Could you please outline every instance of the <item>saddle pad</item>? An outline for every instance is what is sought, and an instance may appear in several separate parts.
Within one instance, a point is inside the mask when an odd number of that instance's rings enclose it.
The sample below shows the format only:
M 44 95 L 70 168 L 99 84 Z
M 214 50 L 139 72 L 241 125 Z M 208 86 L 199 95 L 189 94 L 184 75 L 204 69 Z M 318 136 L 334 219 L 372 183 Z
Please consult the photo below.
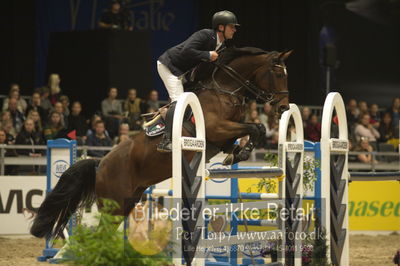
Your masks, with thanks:
M 145 132 L 148 137 L 155 137 L 160 135 L 163 134 L 165 126 L 165 124 L 164 119 L 160 116 L 153 124 L 145 128 Z
M 160 135 L 164 133 L 165 125 L 164 119 L 160 116 L 156 121 L 149 126 L 145 128 L 145 132 L 148 137 L 155 137 Z M 193 117 L 192 114 L 190 119 L 185 119 L 183 123 L 183 127 L 187 130 L 188 130 L 189 134 L 193 136 L 195 135 L 195 124 L 194 115 Z

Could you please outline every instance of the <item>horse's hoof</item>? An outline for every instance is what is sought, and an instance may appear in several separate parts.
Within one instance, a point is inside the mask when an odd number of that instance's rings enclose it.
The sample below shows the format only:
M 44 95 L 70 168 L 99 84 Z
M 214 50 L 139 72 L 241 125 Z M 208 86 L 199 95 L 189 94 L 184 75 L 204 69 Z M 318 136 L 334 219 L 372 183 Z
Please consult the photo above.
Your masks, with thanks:
M 224 165 L 232 165 L 234 160 L 234 155 L 232 154 L 228 154 L 227 156 L 222 163 Z
M 238 154 L 237 157 L 237 162 L 243 161 L 247 161 L 248 160 L 250 156 L 250 152 L 242 152 Z
M 259 131 L 261 136 L 265 136 L 266 132 L 266 129 L 264 125 L 260 123 L 261 124 L 257 124 L 257 127 Z
M 234 145 L 234 150 L 233 148 L 232 154 L 239 154 L 239 153 L 242 149 L 243 148 L 239 145 Z

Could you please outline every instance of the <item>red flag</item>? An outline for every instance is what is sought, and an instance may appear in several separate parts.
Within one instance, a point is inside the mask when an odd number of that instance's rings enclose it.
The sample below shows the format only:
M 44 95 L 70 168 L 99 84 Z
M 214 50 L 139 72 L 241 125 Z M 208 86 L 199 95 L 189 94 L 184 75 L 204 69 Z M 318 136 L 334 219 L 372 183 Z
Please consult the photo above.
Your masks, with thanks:
M 334 118 L 333 116 L 333 121 L 337 126 L 339 123 L 337 114 Z
M 73 140 L 76 140 L 76 130 L 74 130 L 70 132 L 67 134 L 67 137 Z

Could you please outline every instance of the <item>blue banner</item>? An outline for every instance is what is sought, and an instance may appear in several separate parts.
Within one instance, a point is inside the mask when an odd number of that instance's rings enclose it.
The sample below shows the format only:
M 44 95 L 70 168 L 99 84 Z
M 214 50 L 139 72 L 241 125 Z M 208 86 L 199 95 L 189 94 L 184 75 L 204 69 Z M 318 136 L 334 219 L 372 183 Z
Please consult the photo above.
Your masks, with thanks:
M 156 60 L 165 50 L 181 42 L 197 30 L 198 12 L 198 1 L 180 0 L 126 0 L 122 2 L 122 7 L 131 11 L 134 31 L 147 31 L 151 32 L 151 46 L 152 58 L 150 58 L 152 66 L 153 80 L 155 87 L 160 93 L 161 98 L 166 99 L 167 95 L 166 91 L 162 82 L 158 76 L 156 68 Z M 46 62 L 49 36 L 51 32 L 74 31 L 97 29 L 99 20 L 102 14 L 109 6 L 110 0 L 87 0 L 83 1 L 79 0 L 37 0 L 37 19 L 36 74 L 36 86 L 41 86 L 47 83 L 46 70 Z

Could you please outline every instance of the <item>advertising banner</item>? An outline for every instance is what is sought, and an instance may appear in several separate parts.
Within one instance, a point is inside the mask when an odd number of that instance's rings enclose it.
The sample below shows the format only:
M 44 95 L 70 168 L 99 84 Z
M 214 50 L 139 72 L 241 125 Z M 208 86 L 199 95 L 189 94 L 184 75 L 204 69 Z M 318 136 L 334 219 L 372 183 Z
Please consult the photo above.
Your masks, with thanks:
M 32 221 L 33 213 L 36 212 L 41 203 L 44 199 L 46 192 L 46 176 L 0 176 L 0 235 L 29 234 L 29 227 Z
M 349 186 L 349 222 L 350 230 L 371 231 L 400 231 L 400 183 L 397 181 L 361 181 L 359 182 L 352 182 Z

